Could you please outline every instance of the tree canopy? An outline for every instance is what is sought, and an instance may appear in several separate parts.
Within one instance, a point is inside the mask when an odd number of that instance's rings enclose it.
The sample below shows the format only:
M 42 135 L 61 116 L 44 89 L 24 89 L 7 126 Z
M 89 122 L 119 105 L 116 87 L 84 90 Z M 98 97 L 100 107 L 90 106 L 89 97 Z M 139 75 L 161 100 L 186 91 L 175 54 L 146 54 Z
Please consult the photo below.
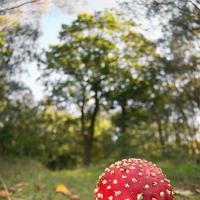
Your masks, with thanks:
M 144 67 L 156 54 L 154 45 L 134 30 L 136 23 L 119 16 L 113 12 L 106 11 L 92 15 L 85 13 L 78 15 L 77 19 L 70 25 L 63 25 L 60 34 L 60 43 L 51 47 L 46 55 L 48 64 L 46 69 L 49 74 L 56 72 L 60 73 L 65 76 L 54 84 L 52 97 L 60 102 L 67 102 L 75 105 L 81 119 L 81 130 L 83 138 L 83 142 L 85 147 L 85 158 L 84 162 L 86 165 L 90 163 L 91 152 L 95 135 L 95 123 L 101 109 L 105 110 L 109 110 L 108 105 L 110 100 L 117 102 L 117 106 L 121 106 L 123 111 L 129 100 L 135 100 L 134 96 L 136 91 L 143 80 L 143 73 Z M 131 90 L 134 86 L 136 90 Z

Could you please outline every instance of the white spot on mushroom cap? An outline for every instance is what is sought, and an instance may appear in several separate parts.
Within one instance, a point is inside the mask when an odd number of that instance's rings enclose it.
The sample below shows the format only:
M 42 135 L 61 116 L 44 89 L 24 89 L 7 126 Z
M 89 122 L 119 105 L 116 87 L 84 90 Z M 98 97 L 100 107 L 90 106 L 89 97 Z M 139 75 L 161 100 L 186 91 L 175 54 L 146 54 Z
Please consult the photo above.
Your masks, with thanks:
M 166 191 L 168 195 L 171 195 L 171 191 L 167 189 Z
M 164 192 L 162 190 L 160 193 L 161 198 L 162 197 L 164 196 Z
M 120 195 L 121 195 L 121 191 L 115 191 L 115 195 L 116 197 Z
M 149 185 L 147 183 L 144 187 L 145 190 L 148 190 L 149 189 Z
M 122 179 L 126 179 L 128 177 L 126 175 L 122 175 Z
M 111 188 L 110 184 L 109 186 L 108 184 L 107 189 L 110 190 Z
M 131 186 L 127 183 L 125 183 L 124 186 L 125 188 L 129 188 Z
M 133 183 L 136 183 L 137 181 L 137 179 L 135 178 L 133 178 L 131 179 Z
M 142 200 L 143 198 L 143 194 L 141 193 L 139 194 L 137 194 L 137 200 Z
M 99 198 L 103 198 L 103 194 L 102 193 L 98 193 L 97 196 Z

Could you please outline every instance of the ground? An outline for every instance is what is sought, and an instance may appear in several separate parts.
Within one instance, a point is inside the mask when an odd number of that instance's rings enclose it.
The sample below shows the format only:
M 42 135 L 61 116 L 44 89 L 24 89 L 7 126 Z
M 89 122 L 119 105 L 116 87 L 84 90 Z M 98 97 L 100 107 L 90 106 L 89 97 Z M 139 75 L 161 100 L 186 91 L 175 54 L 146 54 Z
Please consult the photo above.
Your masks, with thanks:
M 88 169 L 83 169 L 55 171 L 51 171 L 47 169 L 37 162 L 26 159 L 8 160 L 0 158 L 0 173 L 1 179 L 0 188 L 3 189 L 2 182 L 13 192 L 10 198 L 12 200 L 69 200 L 65 195 L 59 194 L 55 192 L 55 188 L 57 184 L 63 184 L 70 188 L 74 193 L 79 194 L 82 200 L 93 200 L 93 191 L 95 187 L 96 181 L 106 165 L 102 165 L 101 167 L 94 166 Z M 162 168 L 164 172 L 171 181 L 172 185 L 177 189 L 182 191 L 187 190 L 191 190 L 194 194 L 186 197 L 176 195 L 175 200 L 200 200 L 200 194 L 196 190 L 200 189 L 200 167 L 193 162 L 189 162 L 164 160 L 165 161 L 156 161 L 156 164 Z

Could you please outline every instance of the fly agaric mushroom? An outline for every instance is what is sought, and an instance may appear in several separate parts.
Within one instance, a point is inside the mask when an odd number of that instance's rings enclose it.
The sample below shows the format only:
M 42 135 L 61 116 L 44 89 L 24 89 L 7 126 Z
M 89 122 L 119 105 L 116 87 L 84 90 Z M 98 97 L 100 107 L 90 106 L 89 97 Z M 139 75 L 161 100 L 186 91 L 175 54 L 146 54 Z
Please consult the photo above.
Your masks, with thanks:
M 116 162 L 105 169 L 104 173 L 99 177 L 99 182 L 95 191 L 94 200 L 173 200 L 173 195 L 172 187 L 169 182 L 169 181 L 163 173 L 161 169 L 154 164 L 145 160 L 137 159 L 124 159 L 124 160 Z

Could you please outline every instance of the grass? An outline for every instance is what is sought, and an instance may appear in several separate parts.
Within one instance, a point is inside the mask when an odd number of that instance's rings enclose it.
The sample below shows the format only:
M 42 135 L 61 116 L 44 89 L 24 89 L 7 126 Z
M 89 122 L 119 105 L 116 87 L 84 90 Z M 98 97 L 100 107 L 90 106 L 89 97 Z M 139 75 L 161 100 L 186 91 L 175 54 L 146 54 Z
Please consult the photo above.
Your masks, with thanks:
M 12 160 L 0 159 L 0 174 L 4 181 L 8 187 L 13 193 L 10 200 L 67 200 L 67 197 L 62 195 L 55 192 L 55 186 L 60 183 L 66 185 L 75 193 L 79 194 L 82 200 L 93 200 L 93 191 L 95 187 L 96 181 L 103 170 L 105 166 L 99 167 L 92 167 L 89 169 L 63 170 L 61 171 L 50 171 L 37 162 L 28 160 L 29 159 Z M 195 188 L 200 188 L 200 167 L 193 163 L 185 162 L 181 162 L 166 160 L 156 162 L 163 170 L 167 175 L 168 178 L 172 180 L 172 185 L 177 189 L 184 189 L 191 190 L 194 195 L 189 197 L 185 198 L 181 196 L 176 196 L 176 200 L 200 200 L 200 194 L 195 193 Z

